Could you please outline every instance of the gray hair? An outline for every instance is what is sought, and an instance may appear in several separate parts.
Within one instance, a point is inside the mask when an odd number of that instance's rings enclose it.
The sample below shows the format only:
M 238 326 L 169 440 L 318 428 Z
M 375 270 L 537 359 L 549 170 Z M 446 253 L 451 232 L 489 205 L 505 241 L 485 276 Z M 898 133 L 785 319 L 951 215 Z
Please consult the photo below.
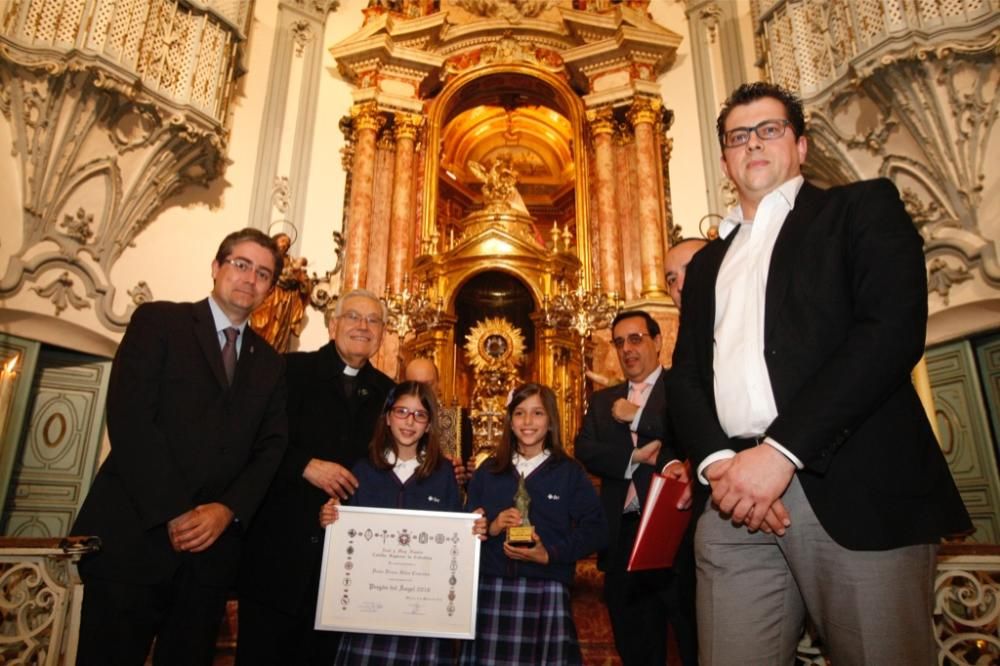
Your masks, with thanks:
M 383 321 L 388 320 L 388 310 L 385 302 L 381 299 L 373 292 L 369 290 L 360 288 L 356 288 L 340 296 L 337 301 L 334 312 L 334 318 L 340 317 L 342 313 L 343 303 L 347 300 L 353 297 L 362 297 L 367 298 L 379 304 Z

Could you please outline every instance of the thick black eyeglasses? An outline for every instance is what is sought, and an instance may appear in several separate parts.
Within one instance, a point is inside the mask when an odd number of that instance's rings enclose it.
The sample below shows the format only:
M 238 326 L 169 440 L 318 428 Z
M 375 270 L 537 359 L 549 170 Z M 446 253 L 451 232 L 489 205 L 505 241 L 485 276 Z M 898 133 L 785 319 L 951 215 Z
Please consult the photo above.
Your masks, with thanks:
M 644 338 L 651 337 L 649 333 L 631 333 L 624 337 L 616 337 L 612 339 L 613 345 L 618 349 L 624 348 L 626 342 L 632 346 L 638 346 L 642 342 Z
M 400 406 L 395 406 L 390 411 L 392 415 L 400 420 L 405 420 L 409 417 L 412 416 L 415 422 L 423 424 L 428 422 L 430 416 L 428 412 L 420 409 L 412 410 L 406 407 Z
M 258 280 L 266 282 L 270 284 L 273 279 L 273 272 L 267 269 L 255 265 L 250 261 L 239 257 L 234 258 L 228 258 L 223 261 L 229 264 L 235 268 L 239 274 L 244 274 L 252 270 Z
M 780 119 L 763 121 L 752 127 L 737 127 L 723 133 L 722 137 L 724 147 L 731 148 L 742 146 L 748 143 L 752 134 L 756 134 L 761 140 L 775 140 L 784 136 L 787 127 L 792 123 L 788 120 Z

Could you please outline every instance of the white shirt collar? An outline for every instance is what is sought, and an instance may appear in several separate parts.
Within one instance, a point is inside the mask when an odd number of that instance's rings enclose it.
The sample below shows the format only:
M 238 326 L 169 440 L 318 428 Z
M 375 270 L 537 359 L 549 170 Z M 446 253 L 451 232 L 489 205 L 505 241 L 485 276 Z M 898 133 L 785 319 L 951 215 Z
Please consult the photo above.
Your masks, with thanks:
M 546 460 L 550 457 L 551 453 L 550 449 L 543 449 L 541 453 L 531 458 L 525 458 L 515 451 L 512 457 L 512 462 L 517 470 L 522 476 L 526 477 L 537 468 Z
M 762 198 L 761 203 L 769 197 L 780 197 L 786 202 L 790 210 L 794 208 L 795 201 L 804 181 L 804 176 L 798 175 L 780 185 Z M 748 221 L 743 218 L 742 206 L 738 205 L 730 210 L 719 226 L 719 234 L 722 239 L 727 239 L 732 232 L 742 224 L 752 223 L 752 220 Z
M 211 294 L 208 298 L 208 302 L 213 318 L 215 329 L 220 335 L 226 328 L 234 327 L 240 329 L 240 337 L 241 339 L 247 323 L 246 319 L 238 325 L 234 325 L 215 300 Z
M 409 460 L 397 460 L 394 452 L 388 449 L 385 453 L 385 460 L 393 466 L 393 471 L 401 482 L 405 483 L 415 472 L 421 462 L 421 458 L 419 455 Z
M 659 379 L 661 373 L 662 373 L 663 368 L 658 364 L 656 368 L 641 382 L 651 387 L 654 386 Z M 630 388 L 637 383 L 637 382 L 628 381 Z

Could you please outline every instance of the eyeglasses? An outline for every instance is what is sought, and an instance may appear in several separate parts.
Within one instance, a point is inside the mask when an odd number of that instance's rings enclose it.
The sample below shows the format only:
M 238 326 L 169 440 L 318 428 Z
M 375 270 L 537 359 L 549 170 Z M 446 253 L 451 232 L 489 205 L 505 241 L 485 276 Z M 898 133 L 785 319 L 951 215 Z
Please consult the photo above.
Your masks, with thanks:
M 412 416 L 415 422 L 418 423 L 423 424 L 428 422 L 430 417 L 428 412 L 420 409 L 412 410 L 406 407 L 401 406 L 397 406 L 390 410 L 391 414 L 396 418 L 400 420 L 405 420 L 409 417 Z
M 383 327 L 384 321 L 377 315 L 372 315 L 364 316 L 355 311 L 348 311 L 341 314 L 339 318 L 346 319 L 352 326 L 359 326 L 363 320 L 372 329 Z
M 748 143 L 752 134 L 756 134 L 760 140 L 775 140 L 784 136 L 787 127 L 792 123 L 788 120 L 780 119 L 763 121 L 752 127 L 736 127 L 721 134 L 724 147 L 731 148 L 742 146 Z
M 641 344 L 644 338 L 654 337 L 647 333 L 631 333 L 624 337 L 616 337 L 611 340 L 616 349 L 623 349 L 626 343 L 632 346 L 637 346 Z
M 236 258 L 228 258 L 223 261 L 234 267 L 238 273 L 243 274 L 253 271 L 257 279 L 263 282 L 272 283 L 274 273 L 270 270 L 259 266 L 255 266 L 252 262 L 243 258 L 238 257 Z

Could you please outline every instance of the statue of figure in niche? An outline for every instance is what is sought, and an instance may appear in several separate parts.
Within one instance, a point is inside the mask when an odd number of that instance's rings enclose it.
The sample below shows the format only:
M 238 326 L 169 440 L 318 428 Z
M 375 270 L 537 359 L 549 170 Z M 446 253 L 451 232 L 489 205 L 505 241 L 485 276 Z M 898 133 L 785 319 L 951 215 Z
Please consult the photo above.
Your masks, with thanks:
M 292 241 L 287 233 L 279 233 L 274 236 L 284 260 L 284 266 L 276 284 L 268 296 L 251 315 L 249 323 L 254 330 L 271 344 L 279 353 L 288 352 L 292 334 L 299 336 L 304 326 L 305 308 L 309 300 L 311 282 L 306 270 L 307 259 L 294 257 L 288 253 Z
M 518 175 L 509 158 L 500 156 L 494 160 L 488 169 L 478 162 L 470 160 L 468 164 L 469 171 L 479 180 L 483 183 L 482 191 L 486 210 L 493 212 L 504 212 L 511 211 L 528 216 L 529 212 L 516 186 Z

